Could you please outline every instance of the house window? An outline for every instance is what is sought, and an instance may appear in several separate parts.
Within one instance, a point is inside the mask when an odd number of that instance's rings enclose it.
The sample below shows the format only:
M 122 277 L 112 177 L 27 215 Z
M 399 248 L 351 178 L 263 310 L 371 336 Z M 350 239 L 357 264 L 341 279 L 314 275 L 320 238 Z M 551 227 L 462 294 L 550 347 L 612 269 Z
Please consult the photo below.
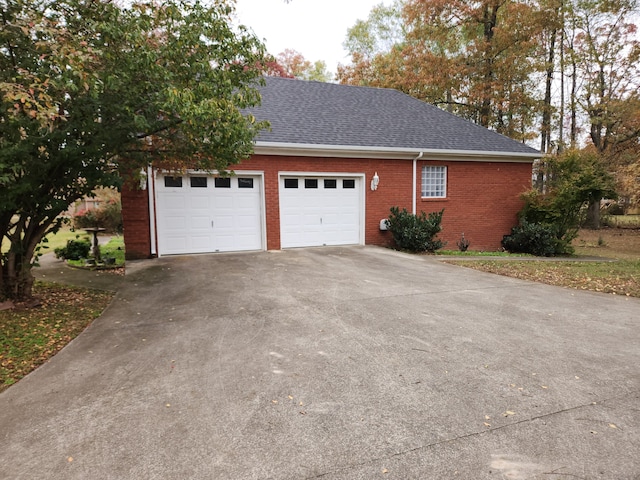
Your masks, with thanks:
M 190 186 L 193 188 L 206 188 L 207 186 L 207 177 L 190 177 Z
M 231 186 L 231 179 L 228 177 L 218 177 L 214 179 L 214 182 L 215 188 L 230 188 Z
M 288 178 L 284 179 L 284 188 L 298 188 L 298 179 L 296 178 Z
M 305 188 L 308 189 L 317 189 L 318 187 L 318 180 L 316 179 L 305 179 Z
M 165 187 L 182 187 L 182 177 L 165 176 L 164 179 L 164 183 Z
M 238 188 L 253 188 L 254 184 L 253 183 L 253 178 L 238 178 Z
M 422 171 L 422 190 L 421 194 L 423 198 L 446 198 L 446 190 L 447 166 L 423 166 Z

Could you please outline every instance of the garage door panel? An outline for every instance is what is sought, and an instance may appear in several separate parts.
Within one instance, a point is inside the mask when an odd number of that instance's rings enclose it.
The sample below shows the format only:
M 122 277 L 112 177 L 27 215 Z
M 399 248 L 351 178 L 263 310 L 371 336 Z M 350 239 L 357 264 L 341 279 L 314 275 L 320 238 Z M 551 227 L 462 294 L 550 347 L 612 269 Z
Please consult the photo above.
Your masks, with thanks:
M 161 206 L 167 210 L 180 211 L 184 209 L 187 204 L 184 195 L 171 192 L 167 192 L 162 198 Z
M 200 253 L 247 250 L 258 250 L 263 248 L 261 177 L 245 177 L 254 179 L 244 184 L 253 184 L 253 188 L 240 189 L 236 180 L 226 183 L 230 187 L 217 187 L 213 178 L 206 178 L 206 182 L 195 182 L 200 187 L 192 187 L 188 177 L 182 180 L 183 187 L 166 187 L 161 176 L 156 183 L 158 240 L 158 249 L 160 254 Z
M 190 228 L 196 230 L 210 230 L 211 226 L 210 217 L 211 216 L 208 215 L 204 216 L 192 216 L 190 219 L 191 223 Z
M 237 247 L 236 236 L 230 235 L 221 234 L 216 236 L 216 243 L 219 251 L 231 251 Z
M 318 182 L 305 182 L 305 177 L 295 177 L 282 176 L 280 180 L 281 244 L 283 248 L 290 247 L 361 244 L 361 181 L 357 178 L 339 176 L 313 179 Z M 355 184 L 356 188 L 343 189 L 343 180 L 347 178 Z M 285 180 L 288 185 L 295 185 L 297 179 L 298 188 L 285 188 Z M 305 184 L 317 184 L 318 188 L 305 188 Z
M 185 230 L 187 227 L 187 219 L 181 216 L 169 215 L 164 217 L 166 220 L 167 228 L 173 230 Z
M 255 211 L 256 206 L 259 202 L 259 195 L 256 193 L 250 195 L 244 194 L 246 195 L 240 195 L 236 200 L 235 206 L 239 209 L 247 209 L 253 211 Z
M 234 225 L 234 220 L 233 216 L 229 214 L 223 215 L 216 215 L 214 222 L 214 230 L 218 231 L 222 229 L 232 229 Z M 226 236 L 232 232 L 225 232 Z
M 247 229 L 252 229 L 256 222 L 256 218 L 255 215 L 240 215 L 236 218 L 237 222 L 237 226 L 240 230 Z
M 172 250 L 183 250 L 187 248 L 187 242 L 185 236 L 175 237 L 171 236 L 166 238 L 167 249 Z
M 211 240 L 211 235 L 196 236 L 198 235 L 193 235 L 189 237 L 191 244 L 191 248 L 196 252 L 202 252 L 206 250 L 210 244 Z

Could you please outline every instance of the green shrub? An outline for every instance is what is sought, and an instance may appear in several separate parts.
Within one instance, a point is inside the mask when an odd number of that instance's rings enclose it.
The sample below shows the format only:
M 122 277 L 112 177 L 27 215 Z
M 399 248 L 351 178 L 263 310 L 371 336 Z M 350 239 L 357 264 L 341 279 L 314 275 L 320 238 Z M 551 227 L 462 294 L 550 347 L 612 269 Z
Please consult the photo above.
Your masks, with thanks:
M 390 209 L 391 213 L 387 221 L 388 228 L 391 232 L 398 248 L 414 252 L 433 252 L 443 247 L 445 243 L 435 238 L 442 228 L 441 223 L 444 209 L 439 212 L 432 212 L 427 215 L 424 211 L 417 215 L 411 214 L 404 208 L 401 212 L 397 206 Z
M 91 246 L 89 242 L 85 240 L 68 240 L 66 247 L 56 248 L 54 251 L 57 258 L 68 260 L 78 260 L 83 258 L 87 258 L 91 249 Z
M 551 224 L 537 223 L 531 223 L 521 219 L 521 223 L 517 226 L 512 228 L 511 234 L 503 237 L 502 244 L 505 249 L 512 253 L 526 253 L 538 256 L 551 256 L 571 254 L 575 251 L 571 245 L 571 241 L 559 235 L 557 226 Z

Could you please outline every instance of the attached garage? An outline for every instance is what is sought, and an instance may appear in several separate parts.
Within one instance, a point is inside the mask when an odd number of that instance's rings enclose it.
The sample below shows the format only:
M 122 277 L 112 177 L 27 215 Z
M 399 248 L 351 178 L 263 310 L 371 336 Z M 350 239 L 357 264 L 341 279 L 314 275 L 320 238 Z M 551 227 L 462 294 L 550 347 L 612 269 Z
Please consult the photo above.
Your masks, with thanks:
M 538 151 L 395 90 L 266 77 L 258 88 L 262 101 L 260 105 L 239 113 L 270 122 L 270 129 L 261 131 L 255 139 L 253 155 L 228 168 L 236 173 L 227 179 L 192 171 L 181 176 L 150 166 L 145 182 L 123 188 L 123 217 L 128 259 L 162 255 L 347 245 L 393 245 L 392 233 L 380 227 L 393 206 L 415 213 L 445 210 L 440 239 L 454 246 L 463 232 L 474 250 L 496 250 L 518 220 L 517 215 L 522 206 L 521 193 L 531 187 L 531 163 L 542 155 Z M 198 168 L 193 164 L 184 159 L 184 168 Z
M 362 184 L 362 177 L 331 175 L 314 176 L 289 174 L 280 174 L 279 189 L 280 206 L 281 248 L 334 245 L 350 245 L 363 243 L 363 230 L 364 204 Z
M 157 226 L 157 242 L 159 255 L 240 251 L 263 249 L 263 184 L 261 175 L 247 175 L 241 174 L 225 178 L 195 173 L 187 175 L 180 176 L 159 174 L 155 182 Z

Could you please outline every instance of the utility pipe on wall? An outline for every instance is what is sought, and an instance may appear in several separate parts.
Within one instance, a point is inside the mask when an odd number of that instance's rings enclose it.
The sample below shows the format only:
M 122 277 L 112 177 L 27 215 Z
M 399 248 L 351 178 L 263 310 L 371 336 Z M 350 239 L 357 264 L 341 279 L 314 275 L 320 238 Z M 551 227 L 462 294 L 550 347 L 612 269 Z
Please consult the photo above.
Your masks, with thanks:
M 157 228 L 156 224 L 155 199 L 155 180 L 154 169 L 148 165 L 146 173 L 149 206 L 150 222 L 150 229 L 151 255 L 157 255 L 156 228 Z
M 413 180 L 412 185 L 413 189 L 412 200 L 412 211 L 413 215 L 417 215 L 417 192 L 416 194 L 417 188 L 417 161 L 423 157 L 424 151 L 420 151 L 417 157 L 413 158 Z

